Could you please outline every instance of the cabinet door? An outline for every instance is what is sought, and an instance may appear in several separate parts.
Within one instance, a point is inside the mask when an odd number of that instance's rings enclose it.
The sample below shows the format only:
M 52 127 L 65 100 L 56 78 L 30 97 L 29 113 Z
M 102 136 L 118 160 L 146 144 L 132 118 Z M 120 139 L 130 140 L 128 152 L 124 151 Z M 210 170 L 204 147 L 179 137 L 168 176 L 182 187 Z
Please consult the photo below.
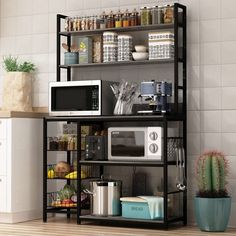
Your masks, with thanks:
M 6 141 L 5 140 L 1 140 L 0 138 L 0 175 L 6 175 L 7 162 L 6 153 L 7 153 L 6 150 L 7 149 L 6 145 Z
M 5 139 L 6 137 L 6 132 L 7 120 L 5 119 L 0 119 L 0 139 Z
M 7 212 L 7 189 L 6 176 L 0 176 L 0 212 Z

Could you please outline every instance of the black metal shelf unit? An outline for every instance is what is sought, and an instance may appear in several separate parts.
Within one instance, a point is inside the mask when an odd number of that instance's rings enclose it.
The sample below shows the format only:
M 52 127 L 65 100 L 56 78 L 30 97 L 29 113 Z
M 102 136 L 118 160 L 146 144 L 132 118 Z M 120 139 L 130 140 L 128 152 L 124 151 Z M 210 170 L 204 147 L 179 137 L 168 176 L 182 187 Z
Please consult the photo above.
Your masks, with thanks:
M 122 66 L 141 65 L 165 63 L 173 64 L 174 72 L 174 104 L 172 113 L 161 115 L 140 115 L 118 116 L 98 116 L 68 117 L 44 117 L 44 150 L 43 155 L 44 159 L 43 186 L 43 221 L 47 222 L 47 214 L 52 213 L 58 213 L 67 214 L 68 219 L 72 213 L 77 215 L 77 223 L 79 224 L 83 221 L 94 221 L 109 222 L 117 224 L 119 223 L 123 224 L 128 223 L 139 225 L 143 224 L 167 228 L 172 224 L 179 223 L 186 225 L 187 221 L 187 191 L 168 190 L 168 167 L 176 165 L 176 161 L 168 161 L 167 156 L 168 128 L 173 122 L 180 122 L 182 130 L 181 130 L 186 163 L 185 176 L 187 176 L 187 160 L 186 155 L 187 151 L 186 138 L 186 130 L 187 126 L 186 119 L 186 76 L 187 72 L 186 63 L 186 7 L 175 2 L 174 7 L 174 24 L 167 24 L 144 26 L 139 26 L 124 28 L 116 28 L 101 30 L 95 30 L 72 32 L 61 32 L 62 20 L 67 17 L 62 15 L 57 15 L 57 81 L 61 81 L 61 70 L 66 69 L 67 77 L 67 81 L 71 81 L 71 71 L 73 68 L 90 67 Z M 103 169 L 112 166 L 140 166 L 161 168 L 163 171 L 163 186 L 164 208 L 164 216 L 163 220 L 145 220 L 127 219 L 120 217 L 104 217 L 89 215 L 83 215 L 80 208 L 81 202 L 80 194 L 81 190 L 81 184 L 82 180 L 80 174 L 77 175 L 77 206 L 72 208 L 56 208 L 47 206 L 47 182 L 52 180 L 47 178 L 47 165 L 48 151 L 47 146 L 48 124 L 52 122 L 56 122 L 77 123 L 77 150 L 73 150 L 77 158 L 77 172 L 80 173 L 81 169 L 84 165 L 89 166 L 96 166 L 100 168 L 100 174 L 103 174 Z M 61 37 L 65 37 L 69 46 L 71 45 L 71 37 L 76 36 L 101 34 L 105 31 L 127 32 L 136 31 L 164 30 L 169 29 L 174 31 L 174 58 L 169 60 L 139 61 L 124 62 L 108 63 L 64 65 L 61 64 Z M 119 122 L 119 124 L 125 126 L 129 123 L 136 122 L 140 125 L 145 126 L 146 122 L 149 122 L 163 126 L 163 159 L 159 162 L 148 162 L 136 161 L 132 162 L 114 161 L 91 161 L 81 160 L 81 126 L 86 125 L 98 124 L 103 127 L 107 125 L 111 127 L 114 122 Z M 182 213 L 176 217 L 168 216 L 168 196 L 172 194 L 182 194 Z M 71 162 L 71 150 L 66 152 L 67 163 Z M 60 182 L 65 179 L 59 179 L 55 178 Z M 66 183 L 71 183 L 69 178 Z

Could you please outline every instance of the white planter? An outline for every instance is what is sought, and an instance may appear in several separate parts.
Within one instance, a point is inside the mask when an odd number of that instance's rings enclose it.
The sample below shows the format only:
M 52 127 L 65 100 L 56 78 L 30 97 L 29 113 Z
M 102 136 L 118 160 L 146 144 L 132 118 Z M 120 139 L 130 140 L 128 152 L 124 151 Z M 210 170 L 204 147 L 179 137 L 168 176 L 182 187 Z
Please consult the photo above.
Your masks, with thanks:
M 13 111 L 32 111 L 32 82 L 31 75 L 30 73 L 22 72 L 9 72 L 5 75 L 3 83 L 3 101 L 2 110 Z

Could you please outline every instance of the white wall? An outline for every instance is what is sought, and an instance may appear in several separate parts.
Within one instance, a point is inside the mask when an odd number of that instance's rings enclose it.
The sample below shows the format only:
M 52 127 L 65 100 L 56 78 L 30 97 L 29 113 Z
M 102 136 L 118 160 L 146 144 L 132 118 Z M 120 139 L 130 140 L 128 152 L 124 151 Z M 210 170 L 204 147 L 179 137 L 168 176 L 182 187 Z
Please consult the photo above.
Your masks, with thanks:
M 203 151 L 212 148 L 223 150 L 230 159 L 230 175 L 229 188 L 233 198 L 232 212 L 230 225 L 235 227 L 236 207 L 236 176 L 234 172 L 236 165 L 236 84 L 235 76 L 236 72 L 236 0 L 180 0 L 179 2 L 187 5 L 188 9 L 188 131 L 189 188 L 189 218 L 193 220 L 193 204 L 192 199 L 195 192 L 193 171 L 194 161 Z M 55 53 L 56 47 L 56 13 L 63 13 L 69 15 L 84 15 L 97 14 L 104 10 L 112 9 L 115 11 L 120 8 L 123 10 L 127 8 L 131 9 L 145 5 L 153 5 L 159 2 L 166 2 L 168 1 L 140 0 L 1 0 L 0 54 L 1 57 L 8 54 L 17 55 L 21 58 L 31 60 L 39 67 L 34 83 L 34 106 L 47 106 L 47 83 L 56 79 Z M 163 76 L 162 71 L 153 66 L 135 67 L 133 71 L 126 67 L 121 67 L 115 70 L 106 68 L 81 70 L 77 78 L 100 78 L 107 79 L 112 78 L 116 79 L 125 78 L 141 80 L 144 76 L 153 79 Z M 2 88 L 2 82 L 3 72 L 1 67 L 0 72 L 0 88 Z M 170 73 L 167 77 L 172 77 Z M 162 66 L 165 71 L 166 67 Z

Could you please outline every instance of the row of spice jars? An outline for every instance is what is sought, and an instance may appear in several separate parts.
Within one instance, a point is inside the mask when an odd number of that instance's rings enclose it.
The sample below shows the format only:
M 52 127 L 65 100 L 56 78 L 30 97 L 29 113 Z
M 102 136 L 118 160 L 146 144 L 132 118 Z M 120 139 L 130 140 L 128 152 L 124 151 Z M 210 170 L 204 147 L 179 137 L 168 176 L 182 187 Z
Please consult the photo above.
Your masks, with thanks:
M 126 27 L 139 25 L 139 14 L 137 10 L 135 9 L 131 12 L 130 13 L 127 8 L 126 12 L 122 12 L 119 10 L 115 15 L 112 10 L 109 14 L 105 14 L 105 10 L 100 16 L 79 17 L 66 17 L 65 22 L 65 31 L 71 31 L 90 30 L 101 29 Z
M 169 5 L 165 5 L 167 6 L 155 6 L 151 8 L 152 7 L 142 7 L 140 10 L 140 21 L 141 25 L 160 24 L 166 24 L 173 23 L 174 19 L 174 10 L 173 6 Z
M 55 151 L 60 151 L 73 150 L 77 150 L 77 137 L 74 135 L 62 135 L 64 136 L 54 137 L 49 137 L 48 140 L 48 150 Z

